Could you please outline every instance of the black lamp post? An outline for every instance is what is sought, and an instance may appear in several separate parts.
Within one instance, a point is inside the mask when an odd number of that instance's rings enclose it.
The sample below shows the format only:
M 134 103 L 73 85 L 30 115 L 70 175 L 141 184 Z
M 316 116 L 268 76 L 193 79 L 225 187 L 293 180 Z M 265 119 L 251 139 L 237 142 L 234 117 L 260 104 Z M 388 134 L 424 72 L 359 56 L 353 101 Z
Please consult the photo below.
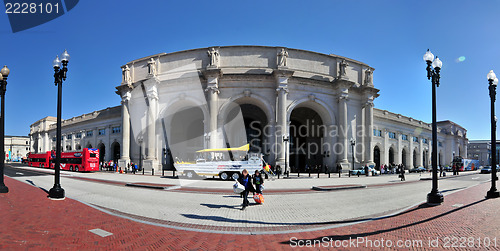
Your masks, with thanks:
M 287 155 L 288 154 L 287 143 L 289 140 L 289 139 L 288 135 L 283 135 L 284 148 L 285 154 L 285 165 L 284 169 L 287 173 L 288 175 L 289 169 L 288 171 Z
M 496 154 L 496 125 L 495 106 L 494 108 L 496 97 L 496 88 L 498 83 L 498 79 L 492 69 L 487 76 L 489 83 L 489 93 L 491 101 L 491 166 L 492 168 L 491 173 L 492 175 L 491 180 L 492 182 L 491 187 L 486 196 L 488 198 L 496 198 L 500 197 L 500 193 L 496 188 L 496 182 L 497 178 L 496 173 L 496 167 L 497 163 Z
M 354 151 L 356 143 L 355 139 L 351 138 L 350 143 L 351 141 L 352 153 L 352 170 L 356 169 L 355 168 L 354 166 L 355 164 L 355 149 Z
M 5 133 L 4 126 L 5 108 L 4 110 L 5 96 L 7 82 L 7 78 L 10 72 L 6 65 L 0 71 L 0 87 L 1 105 L 0 110 L 1 108 L 0 127 L 0 147 L 1 151 L 0 162 L 0 193 L 8 193 L 9 191 L 8 187 L 4 183 L 4 167 L 5 155 L 4 148 L 5 150 L 4 141 L 4 137 Z
M 57 116 L 56 139 L 56 150 L 55 173 L 55 177 L 54 186 L 49 191 L 49 199 L 65 199 L 65 193 L 64 189 L 60 186 L 60 171 L 61 149 L 61 135 L 62 99 L 62 84 L 66 79 L 67 67 L 70 57 L 66 49 L 61 56 L 61 61 L 57 55 L 56 58 L 53 62 L 54 72 L 54 82 L 57 87 L 58 85 L 57 110 Z M 60 67 L 62 62 L 62 68 Z
M 440 70 L 442 66 L 442 63 L 437 56 L 434 59 L 434 55 L 428 49 L 423 58 L 427 65 L 427 75 L 428 79 L 432 81 L 432 161 L 432 188 L 431 192 L 427 196 L 427 204 L 441 204 L 444 200 L 443 195 L 438 191 L 437 156 L 437 149 L 438 145 L 437 136 L 436 106 L 436 87 L 439 87 L 440 74 Z

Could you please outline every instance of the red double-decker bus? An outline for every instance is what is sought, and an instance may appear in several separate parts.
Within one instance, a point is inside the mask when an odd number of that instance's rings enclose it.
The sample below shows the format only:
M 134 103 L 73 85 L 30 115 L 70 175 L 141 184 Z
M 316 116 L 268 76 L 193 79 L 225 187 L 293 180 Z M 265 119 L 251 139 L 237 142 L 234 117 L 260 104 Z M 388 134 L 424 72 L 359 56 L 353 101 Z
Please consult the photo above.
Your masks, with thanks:
M 62 152 L 61 157 L 60 166 L 61 170 L 78 171 L 82 172 L 95 171 L 99 171 L 99 149 L 85 148 L 78 152 Z M 43 167 L 54 169 L 55 167 L 55 151 L 51 151 L 43 154 L 30 154 L 28 157 L 28 166 Z M 43 160 L 46 162 L 39 162 Z
M 49 152 L 45 152 L 47 153 L 40 153 L 36 154 L 30 153 L 28 157 L 28 165 L 34 167 L 49 168 L 51 161 L 51 153 Z

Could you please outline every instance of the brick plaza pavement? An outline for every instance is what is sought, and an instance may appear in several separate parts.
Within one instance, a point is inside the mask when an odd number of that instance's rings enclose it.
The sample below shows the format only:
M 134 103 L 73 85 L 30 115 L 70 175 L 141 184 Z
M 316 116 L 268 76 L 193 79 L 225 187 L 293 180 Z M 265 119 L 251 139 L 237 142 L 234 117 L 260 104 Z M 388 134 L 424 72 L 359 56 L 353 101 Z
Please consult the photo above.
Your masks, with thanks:
M 83 250 L 96 249 L 153 250 L 219 250 L 248 248 L 252 250 L 273 249 L 291 249 L 291 246 L 316 242 L 316 248 L 322 247 L 318 243 L 322 240 L 333 240 L 322 244 L 342 245 L 355 249 L 374 249 L 383 244 L 410 244 L 410 249 L 429 249 L 429 237 L 434 245 L 438 239 L 438 249 L 446 248 L 443 244 L 454 245 L 465 245 L 462 249 L 493 250 L 500 250 L 500 218 L 498 214 L 500 199 L 483 199 L 490 184 L 486 183 L 448 195 L 442 205 L 433 207 L 422 205 L 394 216 L 347 226 L 318 231 L 286 234 L 252 235 L 219 234 L 180 230 L 146 224 L 107 214 L 74 200 L 68 198 L 62 201 L 53 201 L 46 198 L 47 194 L 43 190 L 6 177 L 6 184 L 10 189 L 9 194 L 0 194 L 0 249 L 7 250 L 34 249 L 38 250 L 57 249 Z M 105 238 L 88 231 L 94 229 L 101 229 L 113 234 Z M 359 237 L 367 242 L 371 242 L 371 246 L 348 241 Z M 485 248 L 486 240 L 489 240 L 489 247 Z M 454 237 L 467 239 L 453 239 Z

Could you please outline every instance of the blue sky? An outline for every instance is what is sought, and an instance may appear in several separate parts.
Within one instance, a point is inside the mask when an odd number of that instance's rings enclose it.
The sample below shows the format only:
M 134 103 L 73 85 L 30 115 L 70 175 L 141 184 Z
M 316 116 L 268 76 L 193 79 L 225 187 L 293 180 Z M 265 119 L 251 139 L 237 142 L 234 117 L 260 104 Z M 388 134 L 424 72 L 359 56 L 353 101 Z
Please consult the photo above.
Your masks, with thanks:
M 113 92 L 121 80 L 121 64 L 152 54 L 219 45 L 259 45 L 282 46 L 344 56 L 364 62 L 374 67 L 374 83 L 381 95 L 376 100 L 376 107 L 431 122 L 431 84 L 426 78 L 425 64 L 421 58 L 428 47 L 443 61 L 441 85 L 438 89 L 438 120 L 451 120 L 467 128 L 469 139 L 486 139 L 490 138 L 489 103 L 486 75 L 491 68 L 500 74 L 500 1 L 383 1 L 220 1 L 161 1 L 157 0 L 135 1 L 104 1 L 84 0 L 68 13 L 43 25 L 13 34 L 3 7 L 0 16 L 0 64 L 7 64 L 11 70 L 6 99 L 6 135 L 28 135 L 30 124 L 43 117 L 56 114 L 56 88 L 53 83 L 52 60 L 66 48 L 71 55 L 68 76 L 63 89 L 63 119 L 120 104 L 120 97 Z M 466 57 L 462 62 L 458 57 Z

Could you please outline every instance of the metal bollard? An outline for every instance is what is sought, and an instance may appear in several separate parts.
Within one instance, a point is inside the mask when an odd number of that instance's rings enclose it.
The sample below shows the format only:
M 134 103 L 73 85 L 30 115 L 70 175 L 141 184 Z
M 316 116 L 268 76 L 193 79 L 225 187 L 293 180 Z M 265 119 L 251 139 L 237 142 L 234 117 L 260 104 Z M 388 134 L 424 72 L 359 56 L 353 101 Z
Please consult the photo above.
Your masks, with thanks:
M 309 177 L 311 177 L 311 169 L 309 169 Z
M 328 172 L 328 178 L 330 178 L 330 172 Z
M 165 170 L 166 169 L 162 168 L 162 177 L 166 176 L 164 174 Z
M 173 174 L 172 177 L 175 177 L 175 170 L 173 170 Z
M 279 180 L 280 176 L 280 172 L 277 173 L 277 177 Z
M 154 177 L 154 168 L 152 168 L 152 174 Z
M 297 172 L 299 178 L 300 176 L 300 167 L 298 170 L 298 174 Z
M 142 169 L 142 175 L 146 174 L 145 173 L 145 169 L 143 167 Z
M 320 174 L 320 169 L 318 167 L 317 178 L 319 178 Z

